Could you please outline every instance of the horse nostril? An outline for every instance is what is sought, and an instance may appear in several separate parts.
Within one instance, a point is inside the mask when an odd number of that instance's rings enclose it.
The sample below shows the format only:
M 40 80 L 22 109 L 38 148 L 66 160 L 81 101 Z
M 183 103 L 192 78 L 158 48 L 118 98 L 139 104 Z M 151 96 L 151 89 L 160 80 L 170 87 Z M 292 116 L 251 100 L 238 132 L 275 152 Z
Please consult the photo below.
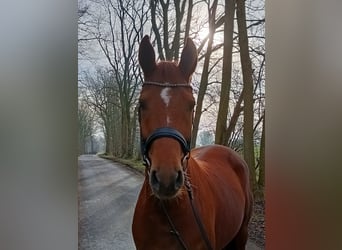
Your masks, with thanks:
M 159 188 L 160 184 L 156 174 L 156 172 L 154 169 L 151 173 L 150 180 L 151 185 L 154 189 L 159 190 Z
M 175 189 L 179 189 L 183 184 L 184 176 L 183 178 L 183 173 L 182 171 L 178 171 L 177 173 L 177 177 L 175 183 Z

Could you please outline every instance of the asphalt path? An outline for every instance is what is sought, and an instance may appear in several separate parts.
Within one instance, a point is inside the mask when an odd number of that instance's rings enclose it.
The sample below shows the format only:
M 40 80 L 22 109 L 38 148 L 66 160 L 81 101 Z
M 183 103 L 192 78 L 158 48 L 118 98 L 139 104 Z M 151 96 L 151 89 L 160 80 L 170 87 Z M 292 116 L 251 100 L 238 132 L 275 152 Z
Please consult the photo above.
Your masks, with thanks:
M 79 202 L 79 250 L 128 250 L 135 249 L 131 231 L 131 227 L 134 210 L 136 202 L 143 180 L 143 176 L 139 173 L 120 164 L 100 158 L 94 155 L 83 155 L 79 157 L 79 180 L 78 184 Z M 261 250 L 253 243 L 248 241 L 247 250 Z

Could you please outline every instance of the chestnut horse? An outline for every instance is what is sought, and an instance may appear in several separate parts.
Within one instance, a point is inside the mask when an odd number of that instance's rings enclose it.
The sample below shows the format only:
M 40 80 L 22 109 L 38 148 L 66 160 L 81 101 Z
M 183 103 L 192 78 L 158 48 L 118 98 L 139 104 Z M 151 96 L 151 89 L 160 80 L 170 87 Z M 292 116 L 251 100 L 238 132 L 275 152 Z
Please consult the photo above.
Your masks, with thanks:
M 133 221 L 132 229 L 135 245 L 138 250 L 193 249 L 245 249 L 248 236 L 247 228 L 252 208 L 252 196 L 250 190 L 248 167 L 236 152 L 226 147 L 218 145 L 213 145 L 196 148 L 190 151 L 190 143 L 194 105 L 195 105 L 190 79 L 195 69 L 197 62 L 197 50 L 191 39 L 187 39 L 179 63 L 164 61 L 156 63 L 154 50 L 147 35 L 141 42 L 139 50 L 139 63 L 144 73 L 144 81 L 139 101 L 139 116 L 141 132 L 141 150 L 146 167 L 145 178 L 136 206 Z

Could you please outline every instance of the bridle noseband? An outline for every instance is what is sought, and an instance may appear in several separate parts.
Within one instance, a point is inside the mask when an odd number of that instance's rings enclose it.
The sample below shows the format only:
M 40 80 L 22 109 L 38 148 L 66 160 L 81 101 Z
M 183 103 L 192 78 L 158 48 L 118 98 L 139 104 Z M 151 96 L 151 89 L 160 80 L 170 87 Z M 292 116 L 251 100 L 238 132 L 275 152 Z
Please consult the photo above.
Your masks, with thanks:
M 168 138 L 172 138 L 178 141 L 181 146 L 184 156 L 186 156 L 190 151 L 190 140 L 186 140 L 182 134 L 177 130 L 169 127 L 164 127 L 154 130 L 149 136 L 146 140 L 142 138 L 141 139 L 141 150 L 143 159 L 145 166 L 149 166 L 150 164 L 150 160 L 148 156 L 148 152 L 153 142 L 158 139 L 167 137 Z

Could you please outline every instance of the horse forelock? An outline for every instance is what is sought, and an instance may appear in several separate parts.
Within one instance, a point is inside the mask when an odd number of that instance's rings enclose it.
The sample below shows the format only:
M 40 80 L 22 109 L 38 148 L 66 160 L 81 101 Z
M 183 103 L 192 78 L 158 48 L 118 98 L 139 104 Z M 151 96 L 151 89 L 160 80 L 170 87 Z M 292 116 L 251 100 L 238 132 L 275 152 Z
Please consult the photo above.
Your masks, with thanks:
M 153 75 L 153 77 L 155 77 L 157 81 L 171 83 L 175 84 L 186 83 L 186 81 L 184 77 L 178 67 L 178 63 L 173 61 L 160 61 L 157 65 L 156 69 Z

